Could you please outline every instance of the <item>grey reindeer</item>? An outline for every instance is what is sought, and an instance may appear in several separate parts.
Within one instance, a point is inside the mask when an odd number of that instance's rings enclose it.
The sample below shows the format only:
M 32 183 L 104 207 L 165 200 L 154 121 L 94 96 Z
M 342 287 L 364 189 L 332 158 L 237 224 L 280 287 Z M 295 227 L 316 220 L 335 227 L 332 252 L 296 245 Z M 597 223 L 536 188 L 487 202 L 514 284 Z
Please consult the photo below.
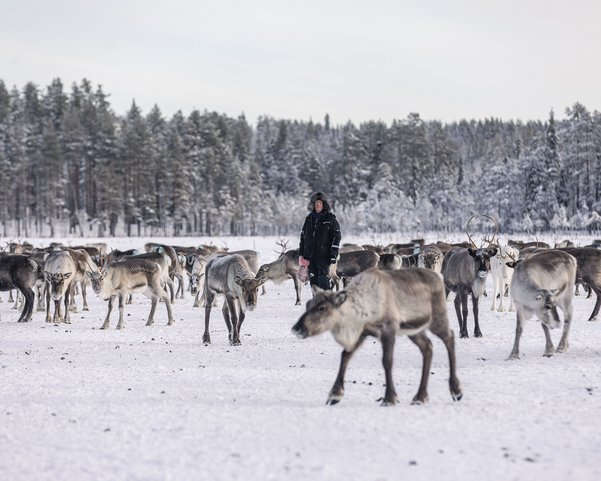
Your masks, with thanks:
M 350 359 L 368 336 L 378 337 L 382 345 L 386 387 L 382 405 L 392 405 L 398 401 L 392 376 L 393 353 L 396 335 L 407 335 L 420 349 L 423 359 L 423 365 L 419 389 L 413 400 L 413 404 L 422 404 L 428 400 L 427 388 L 432 358 L 432 344 L 425 331 L 429 330 L 443 341 L 447 350 L 450 370 L 449 385 L 453 400 L 460 400 L 462 396 L 461 384 L 456 374 L 456 365 L 454 335 L 449 326 L 444 286 L 440 274 L 422 268 L 389 271 L 373 268 L 358 275 L 346 289 L 338 292 L 316 290 L 314 298 L 307 303 L 307 309 L 291 330 L 299 337 L 304 339 L 330 330 L 335 340 L 343 347 L 338 375 L 326 401 L 330 405 L 338 403 L 344 396 L 344 377 Z
M 210 344 L 211 340 L 209 331 L 210 315 L 216 294 L 223 294 L 225 298 L 222 310 L 223 316 L 227 327 L 230 344 L 235 345 L 240 345 L 240 330 L 245 317 L 246 310 L 253 311 L 257 304 L 258 289 L 267 279 L 254 279 L 255 275 L 242 255 L 234 254 L 220 256 L 210 259 L 206 266 L 205 273 L 204 293 L 205 303 L 205 330 L 203 334 L 203 343 Z

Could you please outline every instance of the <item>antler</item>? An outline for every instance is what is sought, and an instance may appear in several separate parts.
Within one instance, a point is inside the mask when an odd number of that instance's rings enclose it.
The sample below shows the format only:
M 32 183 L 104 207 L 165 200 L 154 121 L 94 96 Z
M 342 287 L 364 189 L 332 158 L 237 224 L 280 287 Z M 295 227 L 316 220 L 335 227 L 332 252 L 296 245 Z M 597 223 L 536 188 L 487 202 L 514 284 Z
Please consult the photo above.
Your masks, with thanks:
M 276 245 L 280 246 L 283 249 L 279 252 L 276 250 L 275 252 L 280 255 L 281 255 L 287 251 L 288 247 L 289 240 L 284 240 L 283 238 L 276 242 Z
M 472 238 L 469 232 L 469 226 L 471 222 L 476 216 L 477 215 L 472 215 L 468 221 L 466 227 L 466 233 L 468 237 L 468 239 L 471 245 L 475 248 L 477 248 L 477 247 Z
M 495 238 L 497 238 L 499 227 L 498 222 L 492 217 L 487 215 L 483 215 L 481 216 L 489 219 L 494 223 L 495 227 L 495 232 L 490 239 L 486 235 L 483 240 L 489 244 L 489 246 L 498 246 L 498 241 L 495 241 Z

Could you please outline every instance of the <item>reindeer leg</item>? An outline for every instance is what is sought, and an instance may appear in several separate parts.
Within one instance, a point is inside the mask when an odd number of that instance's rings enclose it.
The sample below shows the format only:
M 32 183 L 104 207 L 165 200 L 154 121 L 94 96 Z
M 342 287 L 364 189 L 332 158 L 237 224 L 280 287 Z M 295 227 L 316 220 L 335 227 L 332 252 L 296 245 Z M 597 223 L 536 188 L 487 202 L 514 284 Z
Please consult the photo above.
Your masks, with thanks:
M 564 324 L 562 336 L 558 345 L 557 350 L 558 353 L 562 353 L 567 352 L 569 347 L 569 343 L 568 338 L 571 325 L 572 311 L 572 305 L 570 304 L 562 309 L 564 314 Z
M 299 305 L 301 304 L 300 297 L 301 288 L 301 284 L 296 276 L 292 276 L 292 279 L 294 283 L 294 286 L 296 294 L 296 300 L 295 305 Z
M 514 344 L 511 352 L 507 360 L 519 359 L 519 346 L 520 340 L 523 330 L 523 325 L 525 320 L 524 318 L 524 314 L 518 306 L 516 320 L 516 327 Z
M 451 394 L 454 401 L 460 401 L 463 395 L 461 384 L 456 374 L 456 359 L 454 334 L 452 330 L 448 327 L 448 323 L 445 323 L 444 327 L 440 327 L 434 323 L 430 329 L 435 335 L 441 339 L 445 346 L 448 354 L 450 375 L 449 378 L 449 385 Z
M 169 277 L 167 281 L 166 281 L 169 287 L 170 296 L 170 300 L 172 304 L 174 303 L 175 299 L 175 292 L 173 280 Z
M 37 311 L 40 312 L 44 311 L 44 302 L 45 290 L 43 286 L 37 286 L 37 301 L 38 299 L 37 306 Z
M 52 319 L 50 313 L 51 309 L 50 294 L 50 290 L 49 286 L 46 286 L 45 298 L 46 302 L 46 323 L 51 323 Z
M 54 323 L 58 323 L 62 322 L 63 319 L 61 306 L 60 299 L 58 300 L 54 300 L 54 308 L 55 306 L 53 320 Z
M 201 292 L 199 291 L 197 291 L 193 305 L 193 307 L 200 307 L 200 296 Z
M 326 403 L 328 405 L 334 405 L 341 401 L 344 395 L 344 377 L 349 361 L 354 353 L 363 342 L 367 336 L 367 333 L 362 333 L 357 342 L 351 351 L 343 350 L 341 354 L 341 360 L 339 370 L 334 384 L 329 393 Z
M 147 321 L 146 326 L 150 326 L 153 325 L 154 321 L 154 316 L 158 300 L 155 296 L 151 296 L 151 308 Z
M 84 311 L 88 311 L 90 310 L 87 302 L 87 289 L 86 285 L 87 281 L 85 277 L 81 282 L 81 290 L 83 302 L 83 305 L 82 310 Z
M 228 330 L 228 338 L 231 344 L 232 340 L 232 325 L 230 319 L 229 310 L 227 302 L 225 299 L 222 308 L 222 312 L 224 319 L 226 325 Z
M 554 355 L 555 351 L 551 337 L 549 327 L 541 322 L 541 325 L 545 335 L 545 351 L 543 356 L 546 357 L 550 357 Z
M 169 297 L 166 291 L 162 290 L 163 294 L 163 300 L 166 307 L 167 312 L 168 316 L 168 321 L 167 325 L 173 325 L 174 321 L 172 310 L 171 302 L 169 301 Z
M 118 309 L 119 307 L 119 320 L 116 329 L 120 330 L 124 328 L 124 313 L 125 295 L 121 293 L 119 293 L 118 298 L 119 304 Z
M 210 314 L 215 295 L 210 293 L 205 297 L 205 329 L 202 340 L 204 344 L 209 344 L 211 343 L 209 331 Z
M 469 293 L 465 290 L 463 290 L 461 296 L 462 318 L 462 333 L 461 337 L 469 338 L 469 335 L 467 327 L 468 311 L 468 299 Z
M 106 317 L 100 329 L 108 329 L 109 327 L 110 320 L 110 316 L 113 306 L 113 302 L 114 296 L 109 297 L 108 305 L 108 309 Z
M 475 324 L 474 329 L 474 337 L 478 338 L 482 337 L 482 333 L 480 329 L 479 322 L 479 298 L 475 296 L 472 293 L 472 301 L 474 321 Z M 467 320 L 467 315 L 466 318 Z
M 226 297 L 227 303 L 230 313 L 232 328 L 232 337 L 230 343 L 235 346 L 240 345 L 241 343 L 239 335 L 240 329 L 240 324 L 238 312 L 235 299 L 228 297 Z
M 597 296 L 595 305 L 591 315 L 589 319 L 589 321 L 596 321 L 601 305 L 601 292 L 598 288 L 591 285 L 591 289 L 595 292 L 596 296 Z
M 18 322 L 30 322 L 32 315 L 35 296 L 34 291 L 30 288 L 24 288 L 23 295 L 25 299 L 25 303 L 20 317 Z
M 65 290 L 64 296 L 65 312 L 65 316 L 64 321 L 66 324 L 70 324 L 70 313 L 69 309 L 70 305 L 70 301 L 72 301 L 74 297 L 74 294 L 72 294 L 72 289 L 73 283 L 71 283 Z
M 461 310 L 461 296 L 459 292 L 457 292 L 457 293 L 454 300 L 454 305 L 458 321 L 459 327 L 460 338 L 463 338 L 463 326 Z
M 382 357 L 382 361 L 385 373 L 386 385 L 385 394 L 381 405 L 384 406 L 394 405 L 399 401 L 395 390 L 392 372 L 394 350 L 394 346 L 396 338 L 394 331 L 390 332 L 382 332 L 381 340 L 383 353 Z
M 422 374 L 418 392 L 412 401 L 412 404 L 422 404 L 428 401 L 427 387 L 429 378 L 432 358 L 432 344 L 430 340 L 423 331 L 413 336 L 409 336 L 409 339 L 417 345 L 421 352 L 423 357 Z
M 490 310 L 493 311 L 497 308 L 496 304 L 497 292 L 498 286 L 497 279 L 493 279 L 493 289 L 492 302 Z M 502 304 L 502 299 L 501 302 Z

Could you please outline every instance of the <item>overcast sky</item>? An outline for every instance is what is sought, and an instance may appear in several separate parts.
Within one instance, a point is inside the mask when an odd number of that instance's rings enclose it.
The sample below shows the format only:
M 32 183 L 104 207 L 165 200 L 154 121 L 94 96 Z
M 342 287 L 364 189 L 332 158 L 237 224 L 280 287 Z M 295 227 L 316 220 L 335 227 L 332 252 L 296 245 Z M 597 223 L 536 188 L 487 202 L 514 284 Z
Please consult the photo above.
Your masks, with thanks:
M 327 112 L 334 123 L 403 119 L 411 112 L 418 112 L 423 119 L 449 121 L 465 118 L 546 119 L 551 108 L 562 119 L 565 108 L 578 101 L 592 111 L 601 109 L 601 0 L 348 0 L 340 1 L 318 0 L 102 0 L 0 0 L 0 77 L 9 88 L 32 81 L 44 88 L 57 76 L 69 91 L 71 84 L 85 78 L 104 87 L 117 114 L 124 114 L 134 99 L 146 114 L 156 102 L 166 117 L 181 109 L 186 116 L 194 107 L 236 116 L 243 112 L 251 123 L 260 115 L 292 119 L 321 121 Z

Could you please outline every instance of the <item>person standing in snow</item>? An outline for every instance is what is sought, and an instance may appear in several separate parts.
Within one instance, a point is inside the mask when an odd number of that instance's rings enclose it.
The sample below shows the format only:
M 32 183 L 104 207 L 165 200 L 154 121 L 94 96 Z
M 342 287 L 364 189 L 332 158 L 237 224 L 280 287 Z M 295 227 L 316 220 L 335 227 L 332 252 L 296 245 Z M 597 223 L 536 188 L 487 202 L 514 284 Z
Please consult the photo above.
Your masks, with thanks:
M 308 266 L 310 283 L 312 287 L 316 285 L 322 289 L 332 289 L 332 283 L 329 273 L 329 266 L 337 261 L 341 235 L 339 224 L 331 210 L 331 206 L 324 192 L 316 192 L 311 195 L 307 208 L 310 212 L 306 218 L 301 231 L 299 251 L 299 265 Z

